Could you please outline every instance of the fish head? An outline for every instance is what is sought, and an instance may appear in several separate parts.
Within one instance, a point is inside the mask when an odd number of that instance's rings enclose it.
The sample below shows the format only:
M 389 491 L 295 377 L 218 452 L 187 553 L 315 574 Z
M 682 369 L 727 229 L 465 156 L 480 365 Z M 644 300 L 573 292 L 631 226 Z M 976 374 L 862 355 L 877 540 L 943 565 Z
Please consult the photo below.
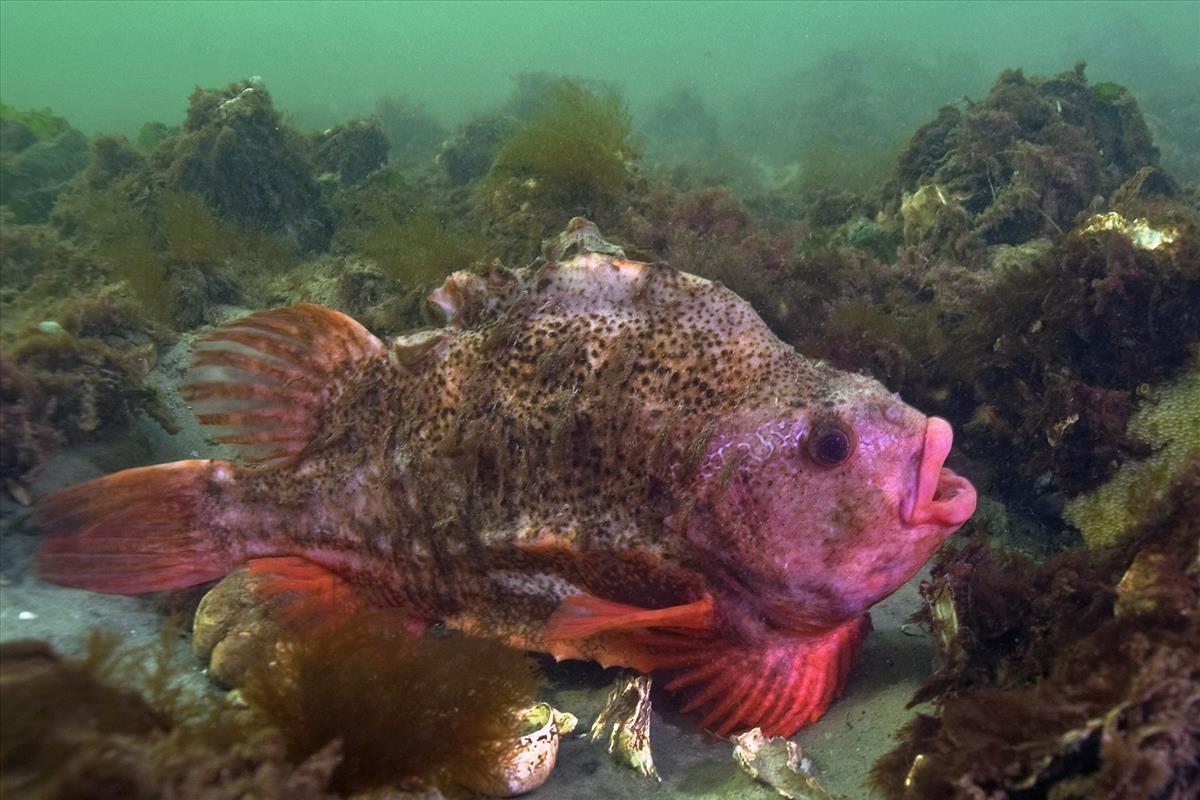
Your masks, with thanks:
M 871 378 L 815 365 L 821 392 L 818 397 L 754 403 L 733 412 L 716 425 L 697 476 L 704 488 L 682 524 L 698 563 L 747 613 L 770 628 L 801 632 L 822 629 L 860 614 L 910 579 L 948 536 L 973 514 L 977 496 L 970 482 L 943 466 L 953 441 L 952 427 L 943 419 L 922 414 Z

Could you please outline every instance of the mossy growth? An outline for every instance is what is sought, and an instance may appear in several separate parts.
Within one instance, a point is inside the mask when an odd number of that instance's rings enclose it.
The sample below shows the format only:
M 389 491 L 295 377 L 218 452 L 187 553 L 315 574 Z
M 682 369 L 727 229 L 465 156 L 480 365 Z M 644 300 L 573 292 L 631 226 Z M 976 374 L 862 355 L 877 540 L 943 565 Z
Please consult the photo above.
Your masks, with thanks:
M 1109 104 L 1116 103 L 1128 93 L 1124 86 L 1113 82 L 1102 82 L 1093 85 L 1090 89 L 1096 98 L 1103 103 Z
M 1179 474 L 1200 460 L 1200 358 L 1190 368 L 1170 383 L 1155 390 L 1145 388 L 1146 401 L 1130 419 L 1127 435 L 1149 445 L 1150 455 L 1143 459 L 1126 461 L 1109 481 L 1090 492 L 1070 500 L 1064 510 L 1064 519 L 1080 530 L 1089 547 L 1097 548 L 1111 545 L 1140 524 L 1153 523 L 1163 510 L 1165 496 Z
M 897 157 L 902 149 L 903 143 L 876 149 L 853 149 L 842 146 L 826 137 L 810 145 L 804 154 L 797 180 L 800 190 L 807 192 L 822 190 L 834 190 L 862 193 L 868 192 L 888 179 L 892 174 Z
M 143 153 L 149 153 L 155 150 L 162 142 L 171 137 L 179 134 L 181 130 L 180 126 L 169 126 L 161 122 L 151 121 L 142 125 L 137 134 L 135 140 L 136 147 Z
M 486 188 L 494 191 L 508 179 L 514 179 L 528 188 L 530 197 L 578 211 L 586 211 L 619 195 L 625 186 L 626 162 L 635 156 L 636 149 L 632 140 L 632 118 L 626 103 L 616 91 L 596 91 L 565 78 L 550 84 L 547 107 L 537 112 L 507 136 L 496 156 Z
M 32 133 L 36 141 L 50 141 L 70 129 L 69 123 L 64 119 L 55 115 L 49 108 L 33 109 L 22 111 L 8 104 L 0 103 L 0 120 L 6 120 L 18 123 Z
M 93 633 L 79 658 L 65 659 L 44 642 L 28 640 L 0 644 L 0 764 L 0 796 L 66 800 L 179 797 L 230 800 L 249 797 L 300 800 L 335 800 L 337 796 L 324 790 L 340 756 L 334 745 L 303 764 L 289 763 L 281 735 L 249 711 L 188 682 L 193 671 L 177 662 L 180 627 L 168 624 L 157 642 L 129 647 L 115 633 Z
M 319 627 L 287 645 L 287 654 L 276 664 L 260 662 L 250 668 L 242 690 L 247 702 L 287 736 L 290 757 L 299 762 L 335 740 L 341 741 L 345 758 L 334 776 L 333 786 L 342 791 L 358 791 L 389 785 L 430 785 L 453 793 L 463 779 L 500 762 L 513 740 L 522 734 L 519 712 L 533 703 L 540 682 L 531 660 L 524 654 L 497 644 L 461 636 L 415 636 L 405 628 L 405 620 L 393 611 L 376 611 Z
M 386 276 L 406 286 L 433 286 L 452 271 L 468 268 L 483 256 L 485 247 L 481 237 L 454 229 L 429 210 L 419 210 L 401 221 L 390 215 L 386 215 L 362 233 L 358 250 L 365 256 L 374 260 Z

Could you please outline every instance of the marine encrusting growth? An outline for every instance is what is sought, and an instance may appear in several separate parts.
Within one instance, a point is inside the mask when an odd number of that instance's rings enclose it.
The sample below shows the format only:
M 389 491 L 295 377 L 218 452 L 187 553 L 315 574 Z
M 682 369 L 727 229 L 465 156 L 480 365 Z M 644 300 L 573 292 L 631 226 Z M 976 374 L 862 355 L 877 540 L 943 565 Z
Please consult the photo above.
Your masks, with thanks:
M 106 592 L 135 593 L 190 585 L 218 578 L 247 561 L 270 596 L 298 589 L 308 609 L 328 616 L 370 606 L 399 606 L 420 626 L 434 622 L 552 655 L 675 673 L 667 687 L 692 693 L 686 709 L 704 709 L 701 725 L 722 732 L 754 726 L 786 735 L 820 716 L 844 684 L 853 656 L 869 627 L 867 608 L 899 587 L 975 509 L 972 485 L 942 466 L 951 444 L 950 425 L 908 407 L 876 381 L 807 360 L 776 338 L 749 305 L 718 284 L 662 266 L 627 260 L 579 218 L 539 264 L 513 271 L 453 274 L 428 299 L 445 326 L 383 342 L 339 312 L 309 304 L 263 312 L 219 328 L 201 341 L 185 391 L 203 423 L 226 428 L 219 440 L 245 446 L 248 466 L 204 459 L 133 469 L 67 489 L 41 502 L 38 519 L 53 535 L 42 544 L 38 566 L 46 580 Z

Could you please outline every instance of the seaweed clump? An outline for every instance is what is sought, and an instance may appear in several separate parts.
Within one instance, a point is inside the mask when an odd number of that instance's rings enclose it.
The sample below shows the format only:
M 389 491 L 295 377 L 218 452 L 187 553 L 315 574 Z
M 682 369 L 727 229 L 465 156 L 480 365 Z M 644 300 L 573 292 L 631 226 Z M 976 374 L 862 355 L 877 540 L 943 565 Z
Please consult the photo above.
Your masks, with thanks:
M 481 187 L 481 204 L 504 240 L 524 240 L 524 252 L 510 254 L 528 256 L 536 253 L 541 241 L 556 233 L 564 216 L 581 215 L 604 224 L 614 219 L 616 202 L 625 192 L 628 164 L 637 154 L 632 138 L 632 120 L 627 105 L 615 90 L 595 90 L 564 77 L 548 85 L 545 105 L 507 134 Z
M 145 412 L 170 433 L 177 428 L 159 393 L 143 380 L 156 360 L 157 347 L 169 340 L 167 332 L 147 318 L 136 305 L 107 292 L 62 305 L 60 320 L 46 320 L 37 327 L 5 342 L 0 412 L 4 420 L 5 443 L 0 478 L 24 484 L 54 446 L 64 443 L 77 443 L 130 426 L 138 412 Z
M 568 79 L 561 79 L 550 86 L 549 106 L 533 115 L 526 123 L 511 133 L 497 153 L 492 169 L 494 178 L 511 177 L 523 182 L 534 181 L 533 194 L 574 207 L 587 209 L 619 194 L 624 186 L 627 160 L 634 155 L 631 116 L 623 99 L 614 91 L 598 92 Z
M 0 429 L 4 434 L 0 439 L 0 476 L 9 492 L 27 504 L 33 499 L 27 489 L 29 480 L 46 459 L 50 452 L 61 443 L 61 436 L 55 432 L 48 417 L 45 398 L 34 378 L 24 369 L 10 360 L 6 355 L 0 355 Z
M 5 712 L 0 719 L 0 794 L 56 800 L 181 797 L 226 800 L 249 797 L 284 800 L 335 800 L 337 796 L 324 790 L 340 757 L 335 745 L 299 765 L 288 762 L 282 737 L 248 712 L 218 697 L 187 687 L 173 657 L 177 628 L 166 628 L 160 641 L 141 647 L 124 647 L 114 634 L 96 633 L 90 638 L 80 659 L 65 659 L 44 642 L 28 640 L 0 644 L 0 698 Z
M 249 703 L 287 736 L 291 759 L 307 759 L 335 740 L 342 742 L 343 760 L 333 777 L 333 787 L 345 793 L 387 785 L 432 786 L 453 792 L 463 779 L 501 761 L 507 745 L 522 734 L 519 712 L 530 705 L 541 682 L 528 656 L 501 645 L 460 636 L 414 636 L 401 616 L 389 611 L 365 612 L 347 621 L 321 626 L 284 645 L 285 653 L 276 664 L 261 660 L 249 665 L 241 691 Z
M 179 628 L 168 624 L 157 642 L 131 648 L 110 632 L 94 632 L 79 659 L 64 659 L 43 642 L 25 641 L 0 644 L 0 793 L 65 800 L 107 798 L 202 797 L 211 800 L 242 798 L 332 800 L 342 797 L 405 797 L 476 796 L 462 790 L 504 763 L 515 740 L 525 732 L 521 712 L 530 706 L 540 681 L 526 655 L 495 644 L 454 636 L 414 636 L 395 612 L 376 611 L 299 633 L 276 648 L 274 657 L 249 664 L 240 702 L 234 702 L 191 681 L 192 669 L 179 663 Z
M 295 253 L 286 238 L 236 225 L 218 216 L 198 193 L 167 189 L 141 193 L 139 189 L 147 178 L 146 172 L 134 171 L 98 188 L 83 184 L 62 199 L 52 215 L 56 227 L 83 247 L 107 272 L 111 279 L 125 282 L 149 313 L 184 330 L 208 322 L 213 306 L 240 302 L 291 261 Z
M 1049 477 L 1054 488 L 1070 496 L 1089 491 L 1108 479 L 1121 464 L 1145 449 L 1127 429 L 1138 394 L 1187 368 L 1200 338 L 1200 227 L 1196 213 L 1177 203 L 1157 200 L 1149 205 L 1155 225 L 1174 231 L 1174 241 L 1150 249 L 1123 231 L 1082 226 L 1036 256 L 996 272 L 965 306 L 967 310 L 945 355 L 946 371 L 962 382 L 959 397 L 975 399 L 976 407 L 959 411 L 970 418 L 968 440 L 975 453 L 995 452 L 1024 464 L 1025 478 Z M 973 364 L 969 375 L 956 375 L 950 364 Z
M 373 227 L 364 232 L 359 249 L 362 254 L 374 260 L 388 277 L 408 287 L 426 287 L 434 284 L 453 271 L 467 268 L 482 255 L 483 245 L 477 238 L 456 231 L 428 210 L 419 210 L 401 222 L 390 216 L 386 217 Z
M 1178 479 L 1166 502 L 1171 511 L 1156 523 L 1143 527 L 1123 546 L 1095 558 L 1084 552 L 1066 553 L 1039 566 L 1019 556 L 995 553 L 979 541 L 941 556 L 922 592 L 928 603 L 923 615 L 939 640 L 942 666 L 912 701 L 935 700 L 935 714 L 921 714 L 900 733 L 901 744 L 876 764 L 872 779 L 890 800 L 929 798 L 1078 798 L 1132 800 L 1192 797 L 1200 779 L 1200 507 L 1200 461 L 1193 461 Z

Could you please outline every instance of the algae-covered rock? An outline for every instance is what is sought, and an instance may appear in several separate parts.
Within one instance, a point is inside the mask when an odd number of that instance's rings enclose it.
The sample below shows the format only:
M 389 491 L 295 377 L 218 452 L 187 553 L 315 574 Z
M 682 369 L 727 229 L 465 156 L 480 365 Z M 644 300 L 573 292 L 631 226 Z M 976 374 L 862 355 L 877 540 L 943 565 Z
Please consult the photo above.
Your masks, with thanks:
M 452 137 L 443 143 L 441 151 L 436 159 L 444 169 L 451 182 L 456 185 L 465 185 L 486 175 L 503 141 L 516 124 L 508 118 L 500 115 L 487 115 L 470 120 Z
M 261 80 L 250 79 L 219 90 L 196 89 L 191 96 L 183 130 L 172 147 L 157 150 L 155 159 L 164 159 L 168 186 L 200 194 L 219 216 L 233 223 L 258 227 L 265 231 L 289 235 L 304 250 L 321 250 L 328 244 L 332 231 L 333 216 L 306 159 L 303 139 L 285 124 Z
M 387 139 L 391 161 L 398 164 L 404 169 L 432 162 L 446 136 L 446 129 L 441 123 L 420 105 L 403 96 L 386 95 L 380 98 L 376 103 L 373 116 L 378 120 Z
M 940 187 L 940 193 L 964 209 L 970 221 L 955 239 L 938 238 L 931 246 L 961 251 L 1002 244 L 1017 245 L 1034 238 L 1059 235 L 1073 227 L 1076 215 L 1088 208 L 1096 197 L 1107 197 L 1138 170 L 1157 161 L 1158 154 L 1133 96 L 1116 84 L 1089 85 L 1082 66 L 1052 78 L 1027 78 L 1019 69 L 1003 72 L 982 102 L 969 104 L 965 111 L 944 108 L 936 119 L 918 130 L 900 157 L 897 180 L 890 189 L 892 207 L 928 186 Z
M 389 141 L 377 120 L 356 120 L 313 135 L 310 142 L 313 163 L 324 181 L 327 174 L 337 186 L 351 186 L 359 183 L 371 173 L 384 165 L 388 158 Z
M 6 104 L 0 104 L 0 204 L 8 208 L 15 223 L 45 222 L 57 197 L 88 161 L 87 137 L 48 109 L 20 111 Z

